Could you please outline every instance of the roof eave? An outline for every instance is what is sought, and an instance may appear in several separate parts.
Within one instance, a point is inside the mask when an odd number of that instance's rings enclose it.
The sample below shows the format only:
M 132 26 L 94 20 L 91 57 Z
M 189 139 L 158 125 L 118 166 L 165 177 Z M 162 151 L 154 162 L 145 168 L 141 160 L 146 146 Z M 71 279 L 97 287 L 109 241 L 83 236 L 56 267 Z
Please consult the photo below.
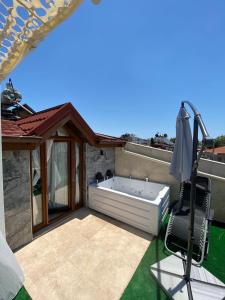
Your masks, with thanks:
M 42 138 L 41 137 L 27 136 L 8 136 L 4 135 L 6 136 L 2 136 L 2 147 L 3 151 L 23 150 L 33 150 L 37 148 L 41 143 L 42 142 Z
M 36 136 L 15 136 L 3 135 L 2 138 L 2 142 L 5 143 L 29 143 L 40 144 L 42 141 L 42 137 Z
M 127 142 L 113 141 L 108 142 L 104 141 L 99 141 L 94 145 L 97 147 L 113 147 L 111 148 L 118 147 L 124 147 L 126 143 Z

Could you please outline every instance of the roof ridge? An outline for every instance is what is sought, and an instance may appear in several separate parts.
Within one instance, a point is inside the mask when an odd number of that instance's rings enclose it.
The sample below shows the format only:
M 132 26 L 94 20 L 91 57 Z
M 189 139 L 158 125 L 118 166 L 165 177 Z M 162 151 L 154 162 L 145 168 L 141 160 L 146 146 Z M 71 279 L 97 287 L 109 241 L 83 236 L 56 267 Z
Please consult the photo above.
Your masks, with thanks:
M 27 116 L 23 118 L 21 118 L 17 120 L 15 120 L 16 123 L 24 120 L 33 116 L 35 116 L 49 111 L 60 108 L 60 109 L 65 106 L 71 103 L 69 102 L 65 102 L 67 103 L 62 104 L 46 109 L 36 112 L 31 115 Z

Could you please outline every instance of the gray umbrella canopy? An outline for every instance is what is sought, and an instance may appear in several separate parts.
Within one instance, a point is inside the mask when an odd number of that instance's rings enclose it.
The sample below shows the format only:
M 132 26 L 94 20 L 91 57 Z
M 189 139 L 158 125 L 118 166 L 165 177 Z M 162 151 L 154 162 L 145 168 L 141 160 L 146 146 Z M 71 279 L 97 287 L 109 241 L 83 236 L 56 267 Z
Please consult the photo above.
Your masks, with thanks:
M 184 107 L 181 107 L 178 114 L 176 122 L 176 140 L 171 163 L 170 170 L 170 174 L 174 176 L 179 182 L 183 182 L 189 180 L 190 180 L 192 168 L 192 135 L 190 126 L 189 121 L 190 116 Z

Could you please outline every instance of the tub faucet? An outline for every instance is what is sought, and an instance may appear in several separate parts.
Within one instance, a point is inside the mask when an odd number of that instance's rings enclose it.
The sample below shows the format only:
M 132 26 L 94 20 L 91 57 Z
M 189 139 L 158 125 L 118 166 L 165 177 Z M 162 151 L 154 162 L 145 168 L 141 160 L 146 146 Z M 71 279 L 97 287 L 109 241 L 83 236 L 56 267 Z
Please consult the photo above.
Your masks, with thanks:
M 129 177 L 131 180 L 131 175 Z
M 148 182 L 149 182 L 149 178 L 145 178 L 145 181 Z

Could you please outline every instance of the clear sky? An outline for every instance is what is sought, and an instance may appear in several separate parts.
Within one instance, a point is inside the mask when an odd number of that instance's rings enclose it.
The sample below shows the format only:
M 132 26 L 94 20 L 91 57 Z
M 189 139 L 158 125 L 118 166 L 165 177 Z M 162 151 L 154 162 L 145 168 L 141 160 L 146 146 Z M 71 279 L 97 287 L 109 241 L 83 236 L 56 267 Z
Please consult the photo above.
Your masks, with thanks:
M 57 28 L 31 53 L 20 64 L 10 75 L 16 88 L 22 93 L 24 101 L 37 110 L 43 109 L 70 101 L 95 131 L 118 136 L 126 132 L 134 133 L 142 137 L 149 137 L 158 132 L 167 133 L 171 136 L 175 136 L 175 120 L 181 100 L 188 99 L 194 103 L 201 113 L 209 131 L 214 136 L 225 134 L 225 0 L 216 1 L 146 0 L 133 1 L 129 0 L 102 0 L 99 6 L 92 5 L 91 0 L 85 0 L 76 12 L 66 21 Z

